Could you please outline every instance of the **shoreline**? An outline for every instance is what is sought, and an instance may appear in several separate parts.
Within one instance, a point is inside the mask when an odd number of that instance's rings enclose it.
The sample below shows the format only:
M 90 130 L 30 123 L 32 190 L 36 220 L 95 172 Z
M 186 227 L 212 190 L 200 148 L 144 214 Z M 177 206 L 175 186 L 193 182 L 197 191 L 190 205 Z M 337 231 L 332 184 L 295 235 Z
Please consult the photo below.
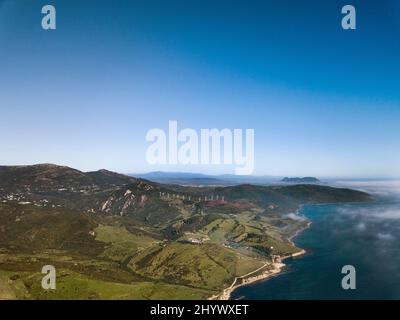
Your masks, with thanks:
M 282 262 L 286 259 L 300 256 L 306 254 L 306 250 L 302 248 L 299 249 L 301 250 L 292 254 L 281 257 L 281 262 L 266 263 L 261 267 L 249 273 L 242 276 L 236 277 L 232 283 L 228 288 L 223 289 L 221 293 L 212 296 L 207 300 L 229 300 L 233 291 L 240 287 L 254 283 L 259 281 L 268 279 L 282 272 L 282 269 L 287 265 Z M 293 235 L 288 238 L 291 244 L 295 246 L 293 239 L 299 235 L 299 234 L 307 229 L 311 226 L 312 222 L 308 221 L 305 227 L 298 229 Z M 255 276 L 250 276 L 253 274 L 258 272 L 264 268 L 269 266 L 273 266 L 273 268 L 265 271 L 260 274 Z M 243 281 L 239 284 L 235 284 L 239 279 Z

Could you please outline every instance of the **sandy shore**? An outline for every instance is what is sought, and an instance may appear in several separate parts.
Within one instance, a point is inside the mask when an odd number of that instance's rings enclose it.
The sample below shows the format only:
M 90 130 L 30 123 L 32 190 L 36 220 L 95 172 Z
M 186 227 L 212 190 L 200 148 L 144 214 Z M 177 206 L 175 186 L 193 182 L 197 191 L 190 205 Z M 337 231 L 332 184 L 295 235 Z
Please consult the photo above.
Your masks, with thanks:
M 236 277 L 231 286 L 223 290 L 222 293 L 213 296 L 208 299 L 213 300 L 229 300 L 232 292 L 236 289 L 242 286 L 262 280 L 266 279 L 281 272 L 281 271 L 285 264 L 281 263 L 268 263 L 261 267 L 261 269 L 273 266 L 273 268 L 267 270 L 262 273 L 255 276 L 245 275 L 240 277 Z M 253 270 L 252 274 L 260 271 L 260 269 L 258 269 L 254 271 Z M 240 278 L 241 282 L 240 284 L 236 284 Z
M 280 273 L 285 266 L 283 262 L 277 263 L 268 262 L 261 267 L 245 275 L 235 278 L 231 286 L 225 289 L 219 294 L 211 296 L 208 300 L 229 300 L 233 291 L 239 287 L 270 278 L 271 277 Z M 310 227 L 311 223 L 312 222 L 308 222 L 306 226 L 300 229 L 293 235 L 289 238 L 289 240 L 294 246 L 293 239 L 303 231 Z M 281 257 L 281 261 L 291 257 L 297 257 L 305 254 L 307 250 L 301 249 L 301 250 L 290 255 L 285 256 Z M 253 275 L 259 272 L 265 268 L 265 271 L 257 275 Z M 238 285 L 237 282 L 240 280 L 241 281 Z

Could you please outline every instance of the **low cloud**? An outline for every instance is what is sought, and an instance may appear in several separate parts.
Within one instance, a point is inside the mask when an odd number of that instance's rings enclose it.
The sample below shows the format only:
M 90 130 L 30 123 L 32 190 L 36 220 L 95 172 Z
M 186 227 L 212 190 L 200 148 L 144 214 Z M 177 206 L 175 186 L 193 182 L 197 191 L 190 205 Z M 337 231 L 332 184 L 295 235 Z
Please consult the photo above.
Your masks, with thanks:
M 355 229 L 360 232 L 365 231 L 367 229 L 365 223 L 361 222 L 359 223 L 355 226 Z
M 378 233 L 377 235 L 378 239 L 383 240 L 394 240 L 395 238 L 394 236 L 388 233 Z
M 293 213 L 290 213 L 286 215 L 286 217 L 292 219 L 292 220 L 301 221 L 307 221 L 307 218 L 301 215 Z
M 383 197 L 392 196 L 398 196 L 400 193 L 400 180 L 378 180 L 360 181 L 354 180 L 352 181 L 336 181 L 336 185 L 343 187 L 355 188 L 369 193 L 378 196 L 385 196 Z
M 357 208 L 343 207 L 338 209 L 338 213 L 345 215 L 368 219 L 391 220 L 400 220 L 400 209 L 389 208 L 384 206 L 375 206 L 368 208 Z

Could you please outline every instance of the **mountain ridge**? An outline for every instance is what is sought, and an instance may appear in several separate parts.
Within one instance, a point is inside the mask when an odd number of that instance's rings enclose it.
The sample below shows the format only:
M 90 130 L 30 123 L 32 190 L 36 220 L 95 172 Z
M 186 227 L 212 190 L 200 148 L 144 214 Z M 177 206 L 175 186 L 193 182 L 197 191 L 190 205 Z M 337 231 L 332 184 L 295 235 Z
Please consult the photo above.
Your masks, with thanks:
M 18 195 L 20 201 L 33 202 L 53 201 L 55 205 L 66 207 L 70 209 L 122 215 L 129 214 L 139 216 L 144 220 L 157 217 L 163 220 L 155 211 L 163 210 L 165 218 L 176 217 L 177 213 L 172 213 L 176 208 L 166 201 L 171 197 L 184 198 L 187 205 L 196 207 L 195 212 L 207 202 L 223 198 L 227 201 L 236 202 L 247 202 L 263 208 L 267 211 L 283 211 L 292 210 L 304 203 L 337 202 L 342 201 L 347 202 L 360 200 L 364 201 L 370 198 L 368 194 L 355 190 L 308 184 L 263 186 L 261 185 L 243 184 L 228 186 L 187 187 L 180 185 L 162 184 L 144 179 L 132 177 L 103 169 L 96 171 L 84 172 L 68 167 L 49 164 L 41 164 L 30 166 L 0 166 L 0 194 L 6 201 L 7 193 L 13 192 Z

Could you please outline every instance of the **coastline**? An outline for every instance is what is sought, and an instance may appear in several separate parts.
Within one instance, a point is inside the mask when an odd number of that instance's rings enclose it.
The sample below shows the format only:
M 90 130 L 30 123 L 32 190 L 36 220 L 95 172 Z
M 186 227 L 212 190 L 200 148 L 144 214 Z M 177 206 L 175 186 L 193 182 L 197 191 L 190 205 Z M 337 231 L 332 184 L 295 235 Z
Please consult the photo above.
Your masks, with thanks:
M 301 248 L 299 249 L 301 250 L 292 254 L 281 257 L 280 262 L 270 262 L 266 263 L 261 267 L 245 275 L 239 277 L 235 277 L 234 281 L 232 283 L 229 287 L 224 289 L 221 293 L 212 296 L 207 300 L 229 300 L 233 291 L 240 287 L 254 283 L 263 280 L 265 280 L 281 273 L 283 268 L 287 265 L 282 262 L 286 259 L 300 256 L 306 254 L 306 250 Z M 299 235 L 299 234 L 307 229 L 311 226 L 312 222 L 308 221 L 305 227 L 299 229 L 291 236 L 288 239 L 293 246 L 294 244 L 293 239 Z M 250 276 L 267 267 L 271 267 L 272 265 L 273 269 L 268 269 L 260 274 L 254 276 Z M 239 280 L 242 282 L 238 284 L 235 283 Z

